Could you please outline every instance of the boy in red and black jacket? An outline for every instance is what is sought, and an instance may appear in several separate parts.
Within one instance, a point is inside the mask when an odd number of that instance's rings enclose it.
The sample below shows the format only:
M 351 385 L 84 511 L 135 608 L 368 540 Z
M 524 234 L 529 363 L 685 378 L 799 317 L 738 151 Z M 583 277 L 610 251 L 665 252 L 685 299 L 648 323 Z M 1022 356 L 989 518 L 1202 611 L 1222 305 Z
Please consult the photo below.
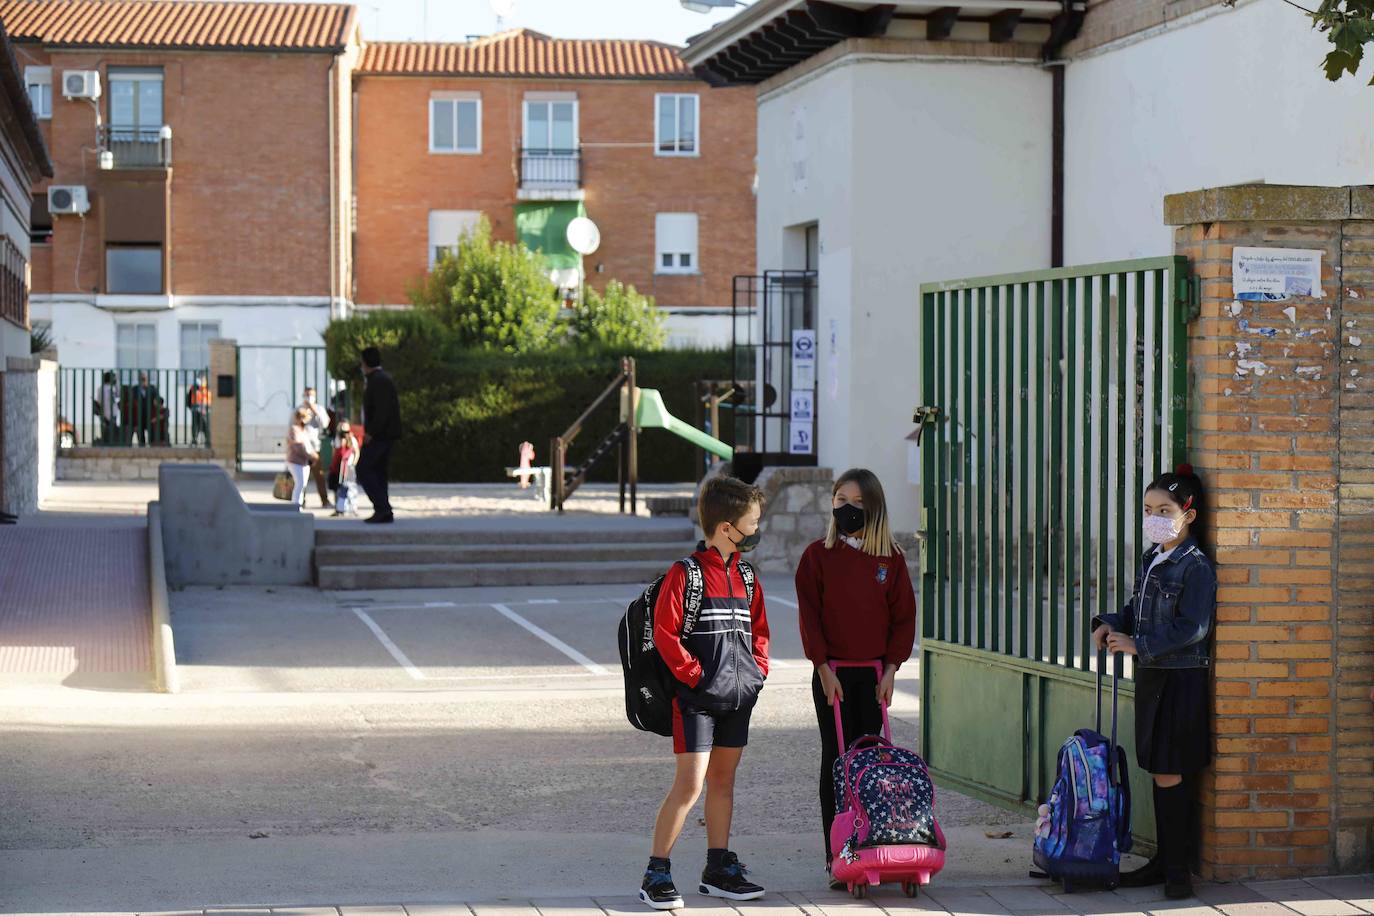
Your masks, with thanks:
M 736 900 L 758 899 L 765 889 L 747 880 L 745 868 L 728 846 L 732 815 L 734 777 L 747 740 L 750 716 L 768 671 L 768 629 L 762 591 L 740 554 L 756 547 L 763 500 L 762 491 L 734 478 L 720 477 L 707 482 L 699 501 L 699 519 L 705 538 L 693 556 L 701 568 L 704 589 L 699 617 L 688 627 L 684 618 L 684 595 L 689 582 L 683 565 L 677 562 L 667 573 L 654 609 L 654 645 L 679 684 L 673 703 L 673 738 L 676 776 L 656 819 L 651 857 L 639 897 L 654 909 L 676 909 L 685 905 L 671 878 L 669 854 L 706 781 L 707 864 L 698 889 L 701 894 Z

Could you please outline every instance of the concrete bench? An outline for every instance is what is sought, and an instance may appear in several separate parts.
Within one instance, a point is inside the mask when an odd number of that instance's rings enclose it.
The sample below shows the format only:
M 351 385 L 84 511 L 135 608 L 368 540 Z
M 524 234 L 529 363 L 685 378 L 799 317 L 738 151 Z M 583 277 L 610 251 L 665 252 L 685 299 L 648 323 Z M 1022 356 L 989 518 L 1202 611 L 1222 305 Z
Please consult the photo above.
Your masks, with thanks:
M 546 466 L 533 466 L 528 468 L 508 467 L 504 470 L 509 478 L 518 478 L 526 474 L 530 475 L 533 479 L 532 493 L 534 498 L 548 504 L 551 498 L 551 468 Z
M 168 585 L 174 587 L 189 585 L 309 585 L 312 581 L 312 558 L 314 547 L 314 517 L 291 506 L 246 504 L 226 469 L 215 465 L 164 463 L 159 467 L 159 502 Z

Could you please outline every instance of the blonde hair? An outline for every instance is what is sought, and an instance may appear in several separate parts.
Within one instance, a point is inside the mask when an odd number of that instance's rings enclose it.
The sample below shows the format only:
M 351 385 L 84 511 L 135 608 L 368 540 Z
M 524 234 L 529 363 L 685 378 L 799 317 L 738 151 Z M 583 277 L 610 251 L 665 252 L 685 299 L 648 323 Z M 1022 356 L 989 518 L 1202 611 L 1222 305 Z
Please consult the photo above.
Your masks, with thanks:
M 892 535 L 883 488 L 877 476 L 867 469 L 855 468 L 846 471 L 837 478 L 832 489 L 832 500 L 842 486 L 851 482 L 858 485 L 862 497 L 865 519 L 861 548 L 864 553 L 880 557 L 888 557 L 901 552 Z M 835 548 L 841 537 L 832 514 L 825 538 L 825 548 Z
M 294 420 L 296 425 L 305 426 L 310 420 L 314 413 L 307 408 L 298 408 L 295 414 Z

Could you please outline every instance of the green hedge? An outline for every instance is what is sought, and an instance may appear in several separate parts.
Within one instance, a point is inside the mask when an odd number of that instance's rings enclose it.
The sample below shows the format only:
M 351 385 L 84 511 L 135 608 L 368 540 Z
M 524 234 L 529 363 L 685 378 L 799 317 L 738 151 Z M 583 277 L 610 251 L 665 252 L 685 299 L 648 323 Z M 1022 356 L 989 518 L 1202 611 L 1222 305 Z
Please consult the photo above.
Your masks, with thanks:
M 689 423 L 695 421 L 695 381 L 702 379 L 722 379 L 730 377 L 729 351 L 582 352 L 561 350 L 516 355 L 466 350 L 450 343 L 451 334 L 430 316 L 415 312 L 397 312 L 333 322 L 326 336 L 330 365 L 336 376 L 350 379 L 355 413 L 362 400 L 358 353 L 367 345 L 380 346 L 384 366 L 398 385 L 405 435 L 392 455 L 392 479 L 413 482 L 506 482 L 504 468 L 518 464 L 518 445 L 526 439 L 535 445 L 537 464 L 549 464 L 549 443 L 582 413 L 618 373 L 620 356 L 635 357 L 640 387 L 660 389 L 670 412 Z M 640 479 L 645 482 L 679 482 L 699 479 L 696 448 L 662 430 L 645 430 L 639 438 Z M 569 464 L 577 464 L 618 422 L 618 405 L 613 399 L 589 421 L 570 450 Z M 591 475 L 593 480 L 614 481 L 617 466 L 612 455 Z

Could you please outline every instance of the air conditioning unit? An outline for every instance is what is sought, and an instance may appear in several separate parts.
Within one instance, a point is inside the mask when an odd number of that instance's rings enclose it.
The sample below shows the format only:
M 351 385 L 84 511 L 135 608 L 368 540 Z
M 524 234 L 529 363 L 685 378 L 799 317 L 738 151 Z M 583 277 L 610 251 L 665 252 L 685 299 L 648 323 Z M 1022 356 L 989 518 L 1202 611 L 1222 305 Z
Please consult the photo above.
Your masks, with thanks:
M 62 93 L 68 99 L 98 99 L 101 95 L 100 75 L 98 71 L 92 70 L 69 70 L 63 72 Z
M 50 213 L 54 215 L 67 214 L 83 215 L 89 211 L 90 207 L 88 195 L 86 186 L 49 186 L 48 191 L 48 203 Z

